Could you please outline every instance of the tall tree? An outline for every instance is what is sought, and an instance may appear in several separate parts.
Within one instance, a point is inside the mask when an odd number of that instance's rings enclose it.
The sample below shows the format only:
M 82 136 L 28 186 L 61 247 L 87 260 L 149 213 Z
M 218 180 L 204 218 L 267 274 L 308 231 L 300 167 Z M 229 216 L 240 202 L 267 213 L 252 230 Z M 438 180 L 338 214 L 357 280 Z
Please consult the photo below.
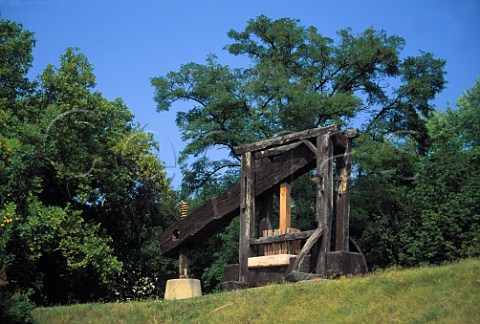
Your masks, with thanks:
M 133 116 L 121 99 L 110 101 L 94 90 L 95 82 L 93 67 L 84 55 L 73 49 L 67 49 L 58 67 L 49 64 L 38 81 L 31 82 L 25 77 L 32 59 L 33 33 L 24 31 L 20 24 L 1 20 L 0 29 L 10 31 L 1 34 L 0 51 L 9 54 L 4 60 L 16 60 L 11 73 L 5 69 L 11 65 L 2 65 L 1 101 L 0 151 L 0 273 L 5 273 L 10 283 L 8 289 L 12 291 L 33 291 L 32 299 L 42 303 L 62 303 L 112 297 L 113 292 L 125 297 L 142 297 L 131 290 L 137 283 L 148 282 L 149 293 L 154 288 L 158 294 L 163 281 L 155 282 L 155 278 L 166 277 L 173 263 L 158 256 L 157 235 L 175 219 L 175 195 L 171 190 L 162 165 L 154 153 L 158 150 L 158 144 L 134 122 Z
M 228 35 L 233 42 L 225 47 L 232 55 L 248 57 L 251 63 L 247 68 L 233 68 L 219 64 L 214 55 L 208 56 L 206 64 L 190 63 L 182 66 L 180 70 L 152 79 L 158 111 L 168 110 L 175 100 L 189 100 L 194 104 L 190 110 L 177 113 L 177 123 L 187 144 L 180 157 L 184 167 L 185 189 L 191 193 L 226 169 L 238 168 L 238 161 L 232 152 L 234 146 L 287 133 L 326 125 L 332 123 L 346 124 L 361 113 L 369 120 L 364 130 L 372 132 L 393 132 L 407 129 L 423 148 L 426 140 L 425 118 L 432 109 L 430 101 L 444 86 L 444 61 L 434 58 L 432 54 L 421 52 L 419 56 L 401 58 L 400 53 L 405 43 L 401 37 L 388 35 L 385 31 L 377 31 L 371 28 L 354 35 L 350 29 L 340 30 L 336 41 L 320 34 L 315 27 L 302 27 L 297 20 L 286 18 L 275 20 L 260 16 L 249 21 L 244 31 L 229 30 Z M 205 153 L 213 147 L 222 147 L 228 149 L 229 157 L 222 160 L 210 160 Z
M 468 256 L 480 256 L 480 167 L 478 162 L 480 158 L 480 78 L 472 87 L 461 95 L 455 105 L 459 108 L 455 110 L 448 108 L 445 113 L 436 111 L 427 124 L 432 140 L 432 144 L 428 156 L 424 157 L 419 165 L 419 177 L 415 180 L 416 184 L 415 190 L 411 193 L 416 203 L 413 220 L 415 228 L 412 239 L 406 254 L 410 263 L 436 263 Z

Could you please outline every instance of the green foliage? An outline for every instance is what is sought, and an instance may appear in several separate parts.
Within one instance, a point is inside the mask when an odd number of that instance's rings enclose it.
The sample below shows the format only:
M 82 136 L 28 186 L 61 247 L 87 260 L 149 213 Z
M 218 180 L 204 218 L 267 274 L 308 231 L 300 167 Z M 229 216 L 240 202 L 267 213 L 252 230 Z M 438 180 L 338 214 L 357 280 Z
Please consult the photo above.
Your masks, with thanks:
M 164 279 L 171 273 L 172 263 L 154 254 L 154 250 L 158 248 L 157 238 L 163 229 L 175 220 L 175 195 L 171 190 L 162 165 L 155 155 L 159 148 L 152 135 L 146 133 L 133 120 L 133 115 L 121 99 L 110 101 L 94 90 L 95 82 L 93 67 L 85 56 L 69 47 L 61 57 L 59 66 L 49 65 L 38 80 L 31 82 L 26 76 L 32 60 L 33 33 L 23 30 L 21 25 L 4 20 L 0 21 L 0 41 L 1 63 L 2 82 L 0 86 L 1 101 L 0 154 L 0 271 L 5 272 L 9 280 L 8 291 L 32 291 L 32 300 L 43 303 L 61 303 L 102 298 L 131 298 L 133 283 L 145 277 L 158 278 L 160 290 Z
M 233 147 L 290 132 L 303 130 L 333 123 L 345 124 L 361 112 L 370 116 L 369 131 L 380 127 L 389 132 L 404 130 L 414 130 L 416 139 L 423 145 L 425 134 L 423 117 L 428 115 L 432 108 L 429 102 L 444 86 L 444 61 L 435 59 L 432 54 L 422 52 L 420 56 L 401 59 L 400 54 L 405 42 L 402 38 L 369 28 L 356 36 L 349 28 L 338 32 L 338 41 L 323 36 L 313 27 L 304 28 L 297 20 L 287 19 L 272 20 L 262 15 L 249 21 L 244 31 L 229 31 L 228 35 L 234 42 L 225 47 L 232 55 L 249 57 L 251 64 L 248 68 L 233 68 L 219 64 L 214 56 L 208 56 L 206 64 L 190 63 L 184 65 L 177 71 L 152 79 L 159 111 L 167 110 L 175 100 L 190 100 L 194 105 L 188 112 L 178 112 L 177 123 L 187 144 L 181 155 L 187 180 L 185 181 L 187 194 L 199 189 L 209 179 L 219 175 L 227 169 L 238 169 L 238 159 L 234 156 Z M 203 154 L 213 147 L 226 148 L 229 158 L 219 161 L 211 161 Z M 388 80 L 400 84 L 397 88 L 387 86 Z M 189 157 L 194 158 L 188 168 Z
M 480 184 L 478 125 L 474 121 L 480 117 L 479 82 L 461 96 L 457 102 L 458 110 L 449 109 L 444 113 L 437 111 L 431 114 L 426 124 L 430 146 L 424 155 L 418 155 L 411 144 L 394 137 L 370 139 L 365 136 L 355 141 L 357 146 L 355 155 L 359 168 L 352 192 L 352 223 L 356 225 L 352 230 L 352 234 L 357 237 L 370 265 L 383 267 L 392 264 L 408 265 L 437 264 L 449 260 L 478 255 L 478 248 L 480 209 L 479 182 Z
M 2 19 L 0 21 L 0 38 L 1 42 L 0 51 L 0 105 L 3 114 L 8 113 L 16 108 L 15 102 L 17 98 L 25 96 L 31 89 L 33 85 L 25 76 L 32 64 L 33 58 L 31 50 L 35 44 L 35 40 L 32 32 L 24 30 L 21 24 Z
M 217 242 L 216 249 L 206 249 L 207 253 L 211 251 L 213 252 L 208 259 L 210 262 L 206 262 L 200 263 L 198 259 L 198 251 L 194 254 L 196 259 L 192 260 L 200 271 L 202 286 L 203 284 L 202 290 L 218 292 L 222 291 L 224 267 L 229 264 L 233 264 L 238 263 L 238 259 L 240 223 L 238 217 L 227 226 L 225 230 L 212 239 L 207 242 L 207 245 L 211 245 L 212 241 Z
M 33 323 L 32 311 L 34 310 L 35 306 L 28 298 L 25 294 L 20 293 L 16 293 L 4 299 L 0 299 L 0 319 L 3 323 L 16 324 L 14 323 L 22 324 Z
M 475 121 L 480 119 L 480 81 L 477 81 L 473 87 L 462 95 L 457 102 L 458 110 L 453 111 L 448 109 L 446 113 L 437 113 L 429 120 L 428 125 L 432 136 L 432 144 L 430 154 L 423 159 L 420 165 L 419 176 L 415 181 L 417 185 L 412 195 L 417 204 L 417 214 L 415 225 L 419 228 L 410 249 L 419 261 L 437 263 L 447 259 L 454 259 L 478 252 L 478 239 L 480 235 L 480 192 L 480 154 L 478 136 L 478 126 Z

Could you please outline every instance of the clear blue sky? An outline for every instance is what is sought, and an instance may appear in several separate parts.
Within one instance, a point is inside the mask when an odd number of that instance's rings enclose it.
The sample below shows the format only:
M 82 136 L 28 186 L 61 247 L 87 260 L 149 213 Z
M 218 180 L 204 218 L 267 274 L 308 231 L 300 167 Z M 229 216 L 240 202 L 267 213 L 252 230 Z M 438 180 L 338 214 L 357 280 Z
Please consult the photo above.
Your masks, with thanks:
M 403 37 L 407 43 L 403 55 L 418 55 L 420 50 L 431 52 L 437 57 L 447 60 L 447 88 L 435 101 L 437 108 L 444 110 L 448 102 L 454 103 L 463 90 L 468 89 L 480 75 L 480 0 L 426 0 L 406 1 L 372 0 L 368 1 L 350 0 L 339 1 L 303 0 L 290 1 L 282 0 L 245 0 L 239 1 L 189 0 L 139 0 L 135 1 L 107 0 L 0 0 L 1 18 L 21 22 L 27 30 L 34 31 L 37 44 L 33 54 L 35 58 L 32 76 L 40 74 L 49 62 L 58 65 L 60 56 L 67 47 L 78 47 L 94 66 L 97 79 L 97 89 L 108 99 L 122 98 L 132 110 L 138 122 L 147 125 L 146 130 L 153 132 L 161 145 L 160 158 L 166 162 L 168 174 L 174 178 L 173 185 L 178 186 L 181 176 L 175 165 L 175 153 L 184 147 L 174 121 L 176 111 L 189 108 L 187 103 L 177 103 L 169 113 L 156 113 L 150 78 L 162 75 L 189 62 L 203 63 L 208 54 L 214 53 L 218 55 L 220 63 L 241 67 L 246 62 L 227 54 L 222 48 L 229 42 L 226 34 L 229 29 L 243 30 L 248 20 L 263 14 L 275 19 L 285 17 L 299 19 L 304 26 L 314 25 L 323 35 L 335 38 L 337 30 L 348 27 L 359 33 L 365 29 L 372 26 Z

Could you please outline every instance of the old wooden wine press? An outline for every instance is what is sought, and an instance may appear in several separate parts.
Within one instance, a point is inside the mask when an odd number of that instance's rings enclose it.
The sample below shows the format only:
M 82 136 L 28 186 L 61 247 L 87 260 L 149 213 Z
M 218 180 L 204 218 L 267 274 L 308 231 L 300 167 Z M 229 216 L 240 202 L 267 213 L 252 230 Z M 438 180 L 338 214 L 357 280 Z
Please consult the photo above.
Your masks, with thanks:
M 367 272 L 366 262 L 358 246 L 349 235 L 349 228 L 352 139 L 359 135 L 357 129 L 342 131 L 337 125 L 318 128 L 241 146 L 235 148 L 235 153 L 242 156 L 241 181 L 222 194 L 194 210 L 187 216 L 165 231 L 159 240 L 162 254 L 173 257 L 180 255 L 184 258 L 189 245 L 201 241 L 224 228 L 234 218 L 240 214 L 239 264 L 227 265 L 224 272 L 224 289 L 228 290 L 265 285 L 273 282 L 296 281 L 314 278 L 330 278 L 344 274 L 362 274 Z M 302 231 L 291 227 L 290 198 L 290 183 L 300 176 L 315 169 L 312 179 L 316 186 L 316 209 L 317 229 Z M 273 229 L 274 218 L 273 199 L 275 193 L 279 193 L 279 229 Z M 185 275 L 187 269 L 180 269 L 180 274 Z M 181 262 L 180 267 L 185 267 L 186 262 Z M 350 252 L 351 246 L 358 251 Z

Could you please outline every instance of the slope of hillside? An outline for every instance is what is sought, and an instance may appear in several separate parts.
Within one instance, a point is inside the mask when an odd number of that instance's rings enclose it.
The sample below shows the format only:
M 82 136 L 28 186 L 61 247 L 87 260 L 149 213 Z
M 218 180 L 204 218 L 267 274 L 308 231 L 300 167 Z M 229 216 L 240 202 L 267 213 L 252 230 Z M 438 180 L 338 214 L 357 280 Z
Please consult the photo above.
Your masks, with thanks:
M 280 322 L 315 323 L 404 322 L 480 323 L 480 259 L 470 259 L 443 266 L 401 270 L 393 269 L 372 274 L 359 278 L 343 278 L 326 282 L 312 281 L 291 284 L 275 285 L 235 292 L 210 295 L 199 298 L 176 301 L 154 301 L 101 304 L 86 304 L 63 307 L 37 308 L 34 312 L 34 318 L 40 323 L 192 323 L 275 323 Z

